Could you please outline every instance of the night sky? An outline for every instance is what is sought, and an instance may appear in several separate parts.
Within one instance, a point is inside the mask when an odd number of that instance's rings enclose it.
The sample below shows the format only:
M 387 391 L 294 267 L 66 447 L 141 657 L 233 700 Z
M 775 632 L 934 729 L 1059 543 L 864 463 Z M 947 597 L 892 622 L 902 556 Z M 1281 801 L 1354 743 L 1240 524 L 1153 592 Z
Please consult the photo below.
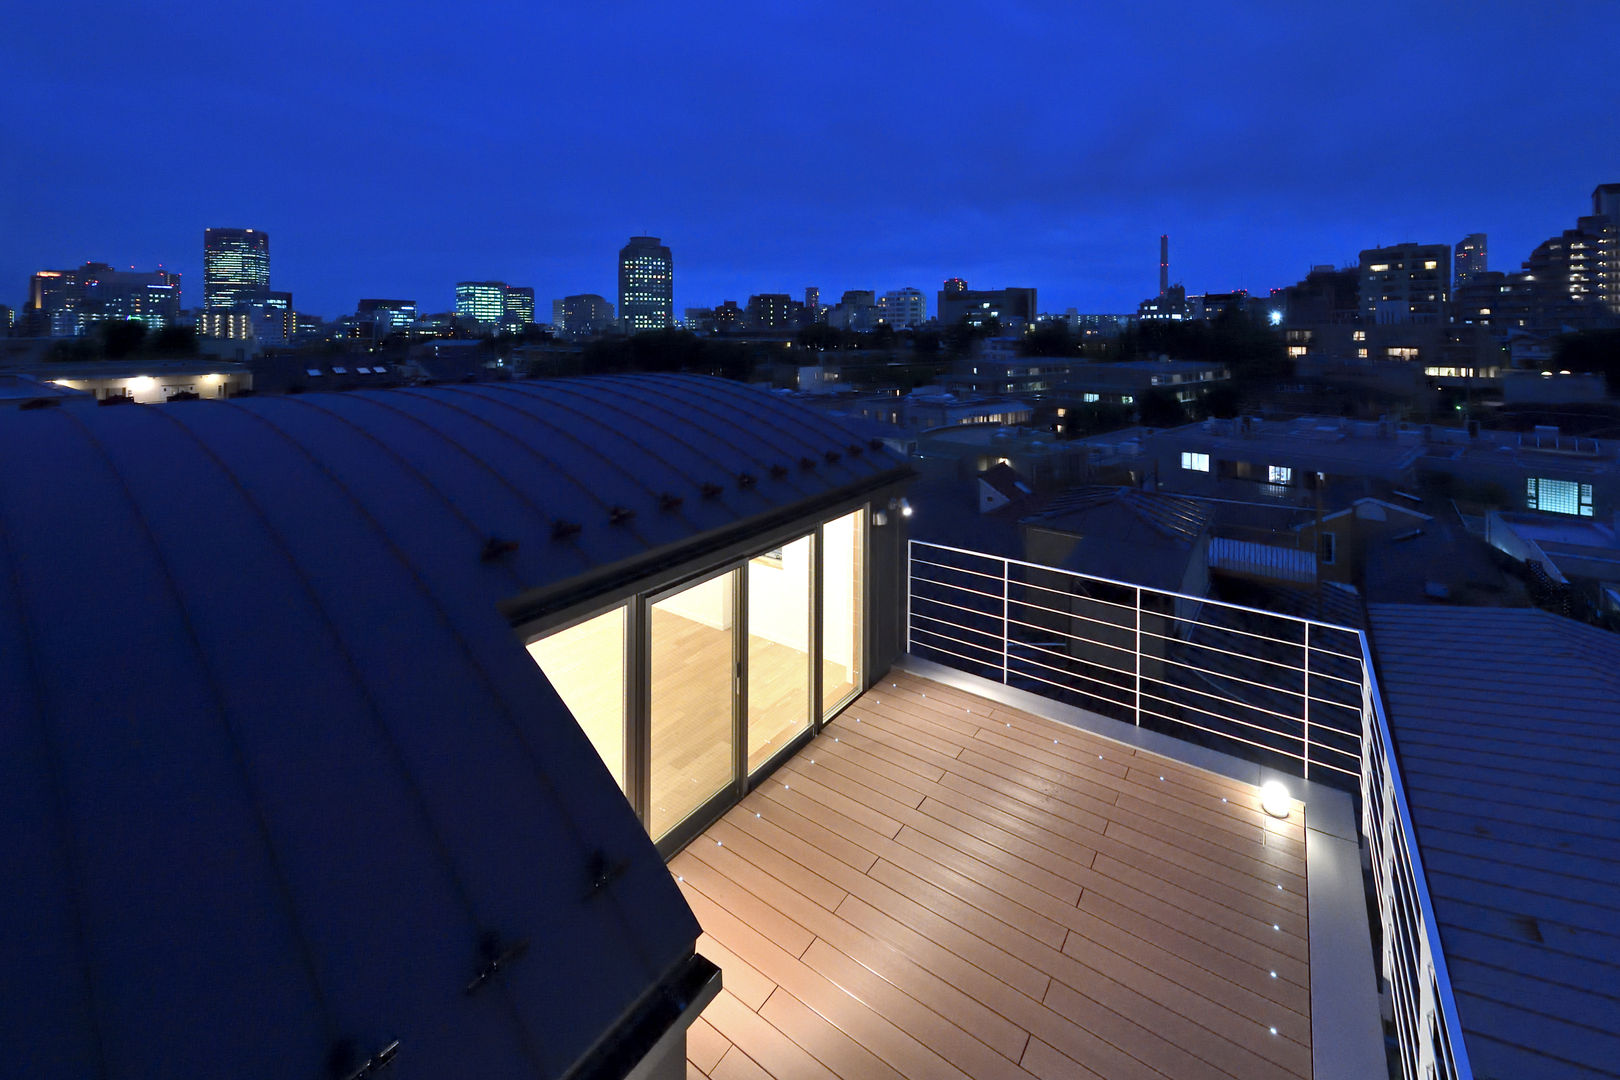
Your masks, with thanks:
M 1620 3 L 1595 2 L 1181 5 L 1049 3 L 810 4 L 281 2 L 93 2 L 12 4 L 0 29 L 0 98 L 6 119 L 0 162 L 0 303 L 21 304 L 31 271 L 96 261 L 182 270 L 188 307 L 202 302 L 201 241 L 205 226 L 257 227 L 272 234 L 272 288 L 292 291 L 297 308 L 334 318 L 364 296 L 417 298 L 424 311 L 449 309 L 455 280 L 492 278 L 535 287 L 542 321 L 554 296 L 596 291 L 616 301 L 615 252 L 635 232 L 662 236 L 676 258 L 676 309 L 819 285 L 825 302 L 852 288 L 922 287 L 929 299 L 947 275 L 980 287 L 1037 286 L 1042 310 L 1126 311 L 1157 290 L 1157 235 L 1171 234 L 1172 277 L 1196 292 L 1289 285 L 1316 263 L 1352 263 L 1361 248 L 1406 240 L 1454 243 L 1470 230 L 1488 232 L 1492 268 L 1515 269 L 1538 241 L 1573 225 L 1597 183 L 1620 181 L 1620 69 L 1605 58 L 1620 35 Z

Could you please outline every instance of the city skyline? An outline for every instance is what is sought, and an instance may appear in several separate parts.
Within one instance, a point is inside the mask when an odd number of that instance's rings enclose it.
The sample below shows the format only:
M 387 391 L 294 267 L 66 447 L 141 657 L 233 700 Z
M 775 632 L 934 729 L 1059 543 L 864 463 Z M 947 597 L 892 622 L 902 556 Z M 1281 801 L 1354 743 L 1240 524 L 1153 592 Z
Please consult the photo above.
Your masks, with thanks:
M 200 294 L 203 227 L 250 227 L 276 235 L 276 282 L 308 310 L 332 318 L 367 296 L 415 297 L 424 310 L 450 310 L 457 280 L 523 281 L 544 298 L 616 293 L 614 254 L 631 234 L 659 235 L 680 261 L 674 310 L 762 293 L 917 287 L 927 294 L 957 275 L 977 289 L 1036 286 L 1046 310 L 1127 311 L 1157 291 L 1157 237 L 1171 235 L 1171 278 L 1194 292 L 1285 287 L 1319 263 L 1354 264 L 1358 250 L 1407 242 L 1454 244 L 1472 232 L 1490 235 L 1493 266 L 1510 270 L 1581 210 L 1592 187 L 1620 174 L 1606 103 L 1620 91 L 1620 75 L 1599 68 L 1577 90 L 1525 92 L 1531 61 L 1588 38 L 1613 12 L 1597 2 L 1534 12 L 1503 4 L 1470 7 L 1466 50 L 1454 14 L 1388 6 L 1290 16 L 1245 7 L 1214 23 L 1139 12 L 1096 14 L 1077 26 L 1062 4 L 994 8 L 994 35 L 961 32 L 991 13 L 978 5 L 938 5 L 924 18 L 852 8 L 759 13 L 718 6 L 704 17 L 631 5 L 607 14 L 495 6 L 489 13 L 548 58 L 537 72 L 518 51 L 447 50 L 415 79 L 398 61 L 428 42 L 430 6 L 403 4 L 379 20 L 364 6 L 332 14 L 294 3 L 285 20 L 307 63 L 244 67 L 220 44 L 248 30 L 247 14 L 177 5 L 156 18 L 102 7 L 22 12 L 1 48 L 0 87 L 51 103 L 52 122 L 19 132 L 0 174 L 0 303 L 16 304 L 34 270 L 93 261 L 176 270 Z M 158 111 L 140 125 L 108 127 L 101 106 L 159 69 L 188 108 Z M 198 151 L 207 167 L 174 167 L 198 128 L 228 130 L 248 109 L 272 108 L 294 140 L 219 140 Z M 1378 86 L 1422 69 L 1423 104 L 1399 124 L 1380 118 Z M 625 140 L 591 119 L 636 103 L 638 138 Z M 649 96 L 599 55 L 641 57 L 634 70 L 672 92 Z M 505 93 L 533 108 L 483 113 L 472 104 Z M 360 56 L 337 45 L 362 28 L 377 47 Z M 352 153 L 356 116 L 365 116 L 366 153 Z M 235 95 L 205 92 L 236 78 Z M 736 136 L 696 137 L 720 124 Z M 747 25 L 734 40 L 714 28 Z

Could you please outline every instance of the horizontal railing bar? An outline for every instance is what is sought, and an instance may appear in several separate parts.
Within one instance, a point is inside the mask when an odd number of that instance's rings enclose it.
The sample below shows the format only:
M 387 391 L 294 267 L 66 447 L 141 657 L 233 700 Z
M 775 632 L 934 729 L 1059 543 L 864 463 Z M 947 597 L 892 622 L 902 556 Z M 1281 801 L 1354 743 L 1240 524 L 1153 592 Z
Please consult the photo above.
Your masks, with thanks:
M 1031 642 L 1017 642 L 1018 647 L 1078 664 L 1082 664 L 1124 676 L 1132 676 L 1132 671 L 1107 664 L 1100 661 L 1087 659 L 1073 656 L 1067 653 L 1059 652 L 1039 643 Z M 1014 655 L 1010 649 L 1009 655 Z
M 997 659 L 993 661 L 976 660 L 973 662 L 984 663 L 997 663 L 1002 654 L 1000 649 L 995 649 L 960 639 L 925 628 L 917 627 L 913 632 L 925 634 L 951 641 L 959 645 L 984 651 L 992 654 Z
M 1134 654 L 1135 650 L 1132 646 L 1117 645 L 1080 635 L 1037 624 L 1015 619 L 1008 619 L 1010 623 L 1033 630 L 1056 634 L 1073 642 Z M 1128 628 L 1116 627 L 1117 629 L 1128 630 Z
M 1338 682 L 1357 687 L 1361 685 L 1361 679 L 1351 679 L 1322 672 L 1312 669 L 1310 672 L 1312 678 L 1322 678 Z
M 1229 602 L 1210 599 L 1163 589 L 1151 589 L 1157 594 L 1185 599 L 1197 603 L 1211 605 L 1323 628 L 1355 635 L 1359 632 L 1352 628 L 1317 620 L 1254 608 Z M 1064 573 L 1075 577 L 1130 589 L 1144 588 L 1138 584 L 1052 567 L 1007 557 L 991 556 L 1011 565 L 1019 565 L 1052 572 Z M 926 541 L 913 540 L 912 545 L 956 552 L 972 556 L 987 557 L 982 553 Z
M 924 559 L 912 558 L 912 565 L 928 566 L 973 576 L 990 578 L 996 580 L 1002 580 L 1001 575 L 972 570 L 962 567 L 957 567 Z M 989 561 L 996 562 L 1003 561 L 996 557 L 985 556 Z M 911 575 L 914 579 L 927 581 L 934 579 L 920 578 L 914 573 Z
M 1182 719 L 1166 715 L 1144 707 L 1140 711 L 1145 715 L 1153 716 L 1170 723 L 1178 724 L 1195 730 L 1199 730 L 1218 737 L 1228 739 L 1301 762 L 1305 760 L 1300 754 L 1243 738 L 1240 736 L 1210 728 Z
M 1221 701 L 1231 702 L 1241 707 L 1266 714 L 1291 723 L 1303 725 L 1303 717 L 1294 716 L 1233 698 L 1229 695 L 1224 696 L 1171 681 L 1144 674 L 1142 680 Z
M 1143 691 L 1143 697 L 1153 699 L 1183 709 L 1188 709 L 1225 722 L 1239 725 L 1255 731 L 1276 735 L 1287 740 L 1303 742 L 1303 720 L 1294 721 L 1301 731 L 1291 733 L 1273 727 L 1255 723 L 1219 713 L 1157 694 Z
M 1003 635 L 990 631 L 982 630 L 935 616 L 918 613 L 914 613 L 914 618 L 926 620 L 957 628 L 965 631 L 979 634 L 990 637 L 999 642 L 1005 640 Z
M 918 647 L 928 649 L 964 660 L 971 664 L 995 667 L 1000 665 L 993 662 L 978 659 L 964 655 L 943 647 L 925 642 L 917 643 Z
M 1303 668 L 1298 665 L 1290 664 L 1275 660 L 1254 656 L 1190 639 L 1157 634 L 1151 631 L 1143 630 L 1144 635 L 1168 642 L 1178 642 L 1187 646 L 1217 652 L 1243 660 L 1303 673 Z M 1304 648 L 1296 644 L 1293 648 Z
M 1036 666 L 1070 678 L 1081 679 L 1116 690 L 1125 691 L 1126 687 L 1077 672 L 1073 672 L 1024 657 L 1008 656 L 1009 667 L 1014 662 Z M 1087 693 L 1088 691 L 1080 690 L 1076 687 L 1076 692 Z
M 1089 697 L 1096 697 L 1125 709 L 1133 708 L 1131 703 L 1120 701 L 1103 694 L 1072 687 L 1067 687 L 1037 675 L 1026 673 L 1020 673 L 1020 677 L 1044 683 L 1066 692 Z M 1114 689 L 1124 689 L 1119 687 L 1110 687 Z M 1105 683 L 1101 685 L 1112 685 Z
M 1241 675 L 1231 675 L 1194 664 L 1184 664 L 1164 656 L 1154 656 L 1155 661 L 1202 675 L 1208 675 L 1213 678 L 1229 678 L 1235 682 L 1246 683 L 1252 687 L 1257 687 L 1270 693 L 1285 693 L 1296 698 L 1304 698 L 1304 690 L 1289 690 L 1285 687 L 1273 687 L 1264 683 L 1258 683 L 1250 678 L 1245 678 Z M 1303 716 L 1300 722 L 1304 722 Z
M 1346 709 L 1351 711 L 1360 712 L 1362 707 L 1359 706 L 1334 700 L 1314 694 L 1312 694 L 1311 699 L 1313 703 Z

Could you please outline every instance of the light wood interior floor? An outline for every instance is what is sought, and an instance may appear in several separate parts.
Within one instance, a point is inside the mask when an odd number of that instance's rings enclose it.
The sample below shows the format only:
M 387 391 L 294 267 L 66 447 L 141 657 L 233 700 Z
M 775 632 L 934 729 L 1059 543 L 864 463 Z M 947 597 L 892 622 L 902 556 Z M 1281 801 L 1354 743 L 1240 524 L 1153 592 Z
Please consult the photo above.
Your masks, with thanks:
M 877 1080 L 985 1077 L 1310 1080 L 1312 1062 L 1302 806 L 1281 823 L 1260 812 L 1257 789 L 915 677 L 895 673 L 858 699 L 818 737 L 669 864 L 704 929 L 698 950 L 722 967 L 725 988 L 688 1033 L 688 1077 Z

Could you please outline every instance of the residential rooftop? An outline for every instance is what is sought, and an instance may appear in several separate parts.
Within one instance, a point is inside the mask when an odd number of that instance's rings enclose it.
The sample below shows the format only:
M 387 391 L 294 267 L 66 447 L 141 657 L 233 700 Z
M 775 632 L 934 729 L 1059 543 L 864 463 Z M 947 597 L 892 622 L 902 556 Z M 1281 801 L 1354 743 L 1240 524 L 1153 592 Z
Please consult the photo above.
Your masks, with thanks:
M 1620 930 L 1620 637 L 1543 611 L 1374 604 L 1369 611 L 1378 672 L 1461 1024 L 1474 1076 L 1583 1080 L 1620 1075 Z

